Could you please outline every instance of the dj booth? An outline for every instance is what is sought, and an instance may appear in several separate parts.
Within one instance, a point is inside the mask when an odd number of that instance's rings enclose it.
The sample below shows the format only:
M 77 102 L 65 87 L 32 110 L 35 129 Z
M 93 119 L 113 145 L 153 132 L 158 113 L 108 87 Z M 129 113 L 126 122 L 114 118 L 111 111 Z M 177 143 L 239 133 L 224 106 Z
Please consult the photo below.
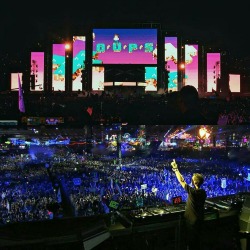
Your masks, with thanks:
M 185 203 L 173 205 L 167 205 L 163 207 L 141 207 L 137 209 L 129 209 L 123 210 L 117 209 L 108 214 L 90 217 L 84 217 L 66 218 L 41 222 L 27 223 L 22 223 L 18 225 L 7 225 L 0 228 L 0 248 L 20 249 L 24 246 L 30 246 L 48 249 L 53 249 L 58 245 L 74 247 L 74 249 L 92 250 L 105 250 L 141 249 L 156 250 L 167 249 L 180 250 L 183 248 L 184 230 L 183 231 L 184 219 Z M 207 249 L 221 249 L 218 247 L 227 244 L 238 244 L 239 226 L 241 224 L 239 220 L 242 206 L 244 207 L 245 196 L 235 195 L 206 199 L 205 210 L 205 216 L 204 231 L 202 237 L 203 244 L 207 246 Z
M 117 211 L 112 215 L 116 218 L 111 220 L 109 227 L 113 244 L 116 245 L 113 249 L 119 249 L 118 245 L 121 244 L 126 245 L 127 249 L 182 249 L 184 240 L 184 219 L 185 203 L 175 205 L 171 205 L 162 207 L 153 207 L 124 211 Z M 227 196 L 208 199 L 206 200 L 205 209 L 205 216 L 204 231 L 202 236 L 203 244 L 212 249 L 226 243 L 229 244 L 239 244 L 238 240 L 239 224 L 239 216 L 243 201 L 242 196 L 231 195 L 233 196 Z

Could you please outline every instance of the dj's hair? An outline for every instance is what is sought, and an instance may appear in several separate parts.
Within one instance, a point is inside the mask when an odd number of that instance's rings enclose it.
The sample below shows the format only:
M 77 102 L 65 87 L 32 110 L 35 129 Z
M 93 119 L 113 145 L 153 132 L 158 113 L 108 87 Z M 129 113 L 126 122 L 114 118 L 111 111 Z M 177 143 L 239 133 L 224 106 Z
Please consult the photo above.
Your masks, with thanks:
M 203 184 L 204 180 L 204 179 L 203 175 L 202 175 L 198 173 L 194 173 L 193 176 L 193 180 L 196 186 L 197 185 L 199 187 Z

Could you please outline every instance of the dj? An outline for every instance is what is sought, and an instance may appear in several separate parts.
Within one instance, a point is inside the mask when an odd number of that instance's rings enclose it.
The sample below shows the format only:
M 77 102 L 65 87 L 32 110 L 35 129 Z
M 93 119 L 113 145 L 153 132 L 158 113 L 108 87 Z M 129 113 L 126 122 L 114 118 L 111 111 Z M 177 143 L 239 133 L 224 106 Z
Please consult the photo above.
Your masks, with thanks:
M 204 206 L 207 195 L 205 190 L 201 188 L 202 183 L 203 185 L 204 180 L 203 176 L 198 173 L 194 173 L 192 177 L 192 186 L 188 185 L 179 171 L 175 158 L 171 163 L 172 169 L 175 173 L 176 176 L 179 182 L 188 194 L 184 216 L 185 220 L 186 232 L 186 243 L 189 250 L 196 250 L 201 249 L 201 238 L 202 228 L 204 217 Z

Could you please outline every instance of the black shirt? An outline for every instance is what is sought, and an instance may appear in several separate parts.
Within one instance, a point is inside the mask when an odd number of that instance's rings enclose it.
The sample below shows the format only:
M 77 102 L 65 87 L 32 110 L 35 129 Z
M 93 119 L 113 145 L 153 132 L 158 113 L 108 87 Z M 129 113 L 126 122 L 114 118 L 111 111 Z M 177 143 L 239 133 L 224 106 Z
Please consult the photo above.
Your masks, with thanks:
M 202 221 L 204 218 L 204 208 L 205 202 L 207 195 L 205 190 L 203 189 L 196 189 L 186 184 L 185 187 L 186 192 L 187 190 L 188 195 L 188 199 L 187 199 L 185 211 L 184 216 L 187 222 L 191 224 L 195 224 L 198 221 Z

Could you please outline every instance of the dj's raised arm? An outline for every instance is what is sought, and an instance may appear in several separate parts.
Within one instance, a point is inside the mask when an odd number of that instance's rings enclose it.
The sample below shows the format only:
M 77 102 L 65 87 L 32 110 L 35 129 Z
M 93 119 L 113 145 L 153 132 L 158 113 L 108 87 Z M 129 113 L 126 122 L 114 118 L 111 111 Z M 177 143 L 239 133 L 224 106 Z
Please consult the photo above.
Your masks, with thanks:
M 172 170 L 174 171 L 177 178 L 182 187 L 185 188 L 186 183 L 183 177 L 179 171 L 177 164 L 174 158 L 172 162 L 171 161 Z

